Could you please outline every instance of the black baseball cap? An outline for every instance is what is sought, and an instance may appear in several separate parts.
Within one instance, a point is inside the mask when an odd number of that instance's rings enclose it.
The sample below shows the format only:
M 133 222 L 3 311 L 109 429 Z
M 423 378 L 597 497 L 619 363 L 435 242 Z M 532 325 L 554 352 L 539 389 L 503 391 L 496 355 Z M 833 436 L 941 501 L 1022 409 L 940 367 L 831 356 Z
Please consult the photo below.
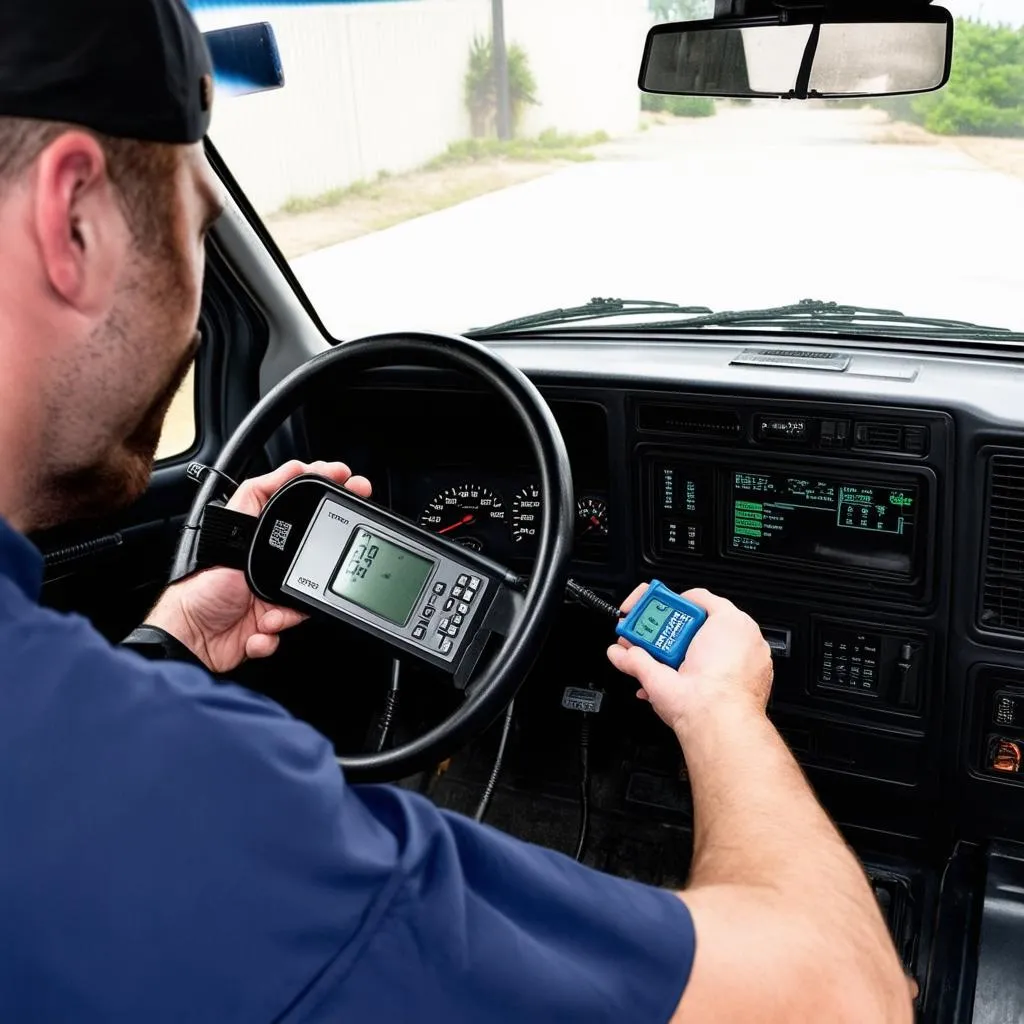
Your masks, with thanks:
M 213 98 L 212 64 L 203 36 L 181 0 L 0 0 L 0 115 L 67 122 L 115 137 L 176 144 L 192 144 L 202 139 L 208 129 Z

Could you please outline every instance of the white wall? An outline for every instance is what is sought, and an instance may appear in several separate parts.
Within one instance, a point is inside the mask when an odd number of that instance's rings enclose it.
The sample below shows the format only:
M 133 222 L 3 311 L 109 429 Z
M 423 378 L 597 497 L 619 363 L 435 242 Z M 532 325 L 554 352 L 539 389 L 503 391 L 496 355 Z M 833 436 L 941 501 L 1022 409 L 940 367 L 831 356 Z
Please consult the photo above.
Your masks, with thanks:
M 603 130 L 613 135 L 636 131 L 639 109 L 637 82 L 645 34 L 652 21 L 646 0 L 504 0 L 507 41 L 523 44 L 537 81 L 540 106 L 529 108 L 523 124 L 523 134 L 536 134 L 548 127 L 580 134 Z
M 490 33 L 491 0 L 407 0 L 385 3 L 236 6 L 198 11 L 197 19 L 203 29 L 263 20 L 271 22 L 278 40 L 286 82 L 284 89 L 257 95 L 217 98 L 211 135 L 257 209 L 266 214 L 292 197 L 313 195 L 375 177 L 380 171 L 399 172 L 417 167 L 471 132 L 462 89 L 472 37 Z M 540 106 L 528 108 L 522 132 L 533 135 L 549 127 L 566 132 L 605 130 L 616 135 L 636 128 L 639 105 L 635 84 L 644 32 L 649 22 L 646 0 L 505 0 L 507 39 L 523 45 L 537 80 Z

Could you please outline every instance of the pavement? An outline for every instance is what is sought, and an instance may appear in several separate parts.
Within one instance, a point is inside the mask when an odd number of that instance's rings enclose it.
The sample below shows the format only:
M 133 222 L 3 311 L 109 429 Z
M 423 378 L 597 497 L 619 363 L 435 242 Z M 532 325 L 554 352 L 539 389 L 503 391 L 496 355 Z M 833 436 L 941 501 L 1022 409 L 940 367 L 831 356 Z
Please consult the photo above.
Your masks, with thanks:
M 827 299 L 1024 330 L 1024 267 L 1017 247 L 1024 236 L 1024 180 L 995 171 L 950 145 L 889 144 L 880 113 L 779 102 L 721 109 L 716 117 L 665 124 L 598 148 L 599 158 L 298 258 L 291 264 L 333 334 L 342 338 L 405 327 L 457 332 L 535 311 L 585 302 L 593 296 L 659 299 L 729 310 L 783 304 L 806 298 Z

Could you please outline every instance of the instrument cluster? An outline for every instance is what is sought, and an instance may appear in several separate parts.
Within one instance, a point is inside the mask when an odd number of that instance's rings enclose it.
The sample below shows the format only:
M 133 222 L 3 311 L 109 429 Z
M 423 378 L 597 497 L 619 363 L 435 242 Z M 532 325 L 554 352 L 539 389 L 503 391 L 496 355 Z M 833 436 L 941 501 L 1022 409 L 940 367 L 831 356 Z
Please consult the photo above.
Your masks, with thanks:
M 422 527 L 467 547 L 495 558 L 529 556 L 534 552 L 544 499 L 539 483 L 532 480 L 489 481 L 485 483 L 463 479 L 458 482 L 440 488 L 423 503 L 418 511 L 417 520 Z M 597 556 L 607 543 L 609 524 L 607 495 L 586 491 L 576 496 L 576 545 L 578 554 Z

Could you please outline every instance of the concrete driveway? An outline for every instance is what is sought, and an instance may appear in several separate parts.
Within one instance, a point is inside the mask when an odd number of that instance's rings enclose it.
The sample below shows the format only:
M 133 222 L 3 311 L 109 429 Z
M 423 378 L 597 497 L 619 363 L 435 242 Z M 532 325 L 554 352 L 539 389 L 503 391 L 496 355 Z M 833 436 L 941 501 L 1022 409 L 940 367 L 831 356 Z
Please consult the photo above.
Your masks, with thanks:
M 334 334 L 343 338 L 397 327 L 458 331 L 549 307 L 577 304 L 595 296 L 640 297 L 734 309 L 792 302 L 804 298 L 828 299 L 1024 329 L 1024 271 L 1018 245 L 1024 234 L 1024 180 L 991 170 L 954 147 L 887 143 L 877 112 L 828 109 L 783 103 L 721 110 L 716 117 L 663 125 L 600 148 L 600 158 L 296 259 L 292 265 Z

